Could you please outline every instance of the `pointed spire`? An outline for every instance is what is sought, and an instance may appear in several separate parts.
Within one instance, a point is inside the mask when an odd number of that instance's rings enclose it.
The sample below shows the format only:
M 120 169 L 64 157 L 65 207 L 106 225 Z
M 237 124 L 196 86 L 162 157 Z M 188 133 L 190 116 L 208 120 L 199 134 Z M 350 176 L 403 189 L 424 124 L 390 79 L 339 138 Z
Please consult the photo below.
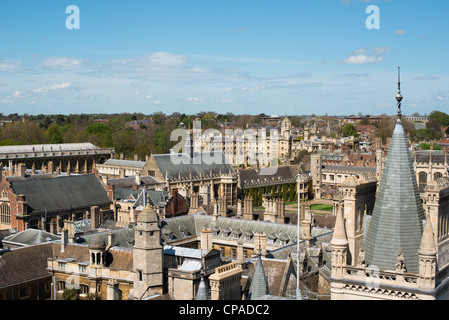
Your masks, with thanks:
M 402 96 L 400 90 L 400 75 L 398 67 L 398 94 L 396 98 L 398 105 L 398 117 L 392 137 L 375 201 L 372 215 L 366 233 L 365 243 L 366 255 L 366 261 L 368 265 L 375 265 L 384 270 L 395 270 L 399 249 L 404 252 L 404 263 L 407 267 L 408 272 L 417 273 L 419 263 L 417 254 L 420 246 L 423 229 L 422 222 L 425 218 L 422 202 L 419 193 L 416 177 L 413 166 L 413 160 L 410 153 L 406 135 L 401 122 L 401 106 Z
M 254 273 L 251 283 L 248 295 L 248 300 L 253 300 L 261 297 L 265 295 L 269 295 L 270 291 L 267 278 L 265 273 L 260 254 L 258 255 L 256 267 Z
M 340 200 L 338 204 L 337 215 L 333 236 L 331 243 L 333 245 L 338 245 L 343 246 L 348 244 L 347 235 L 345 227 L 344 218 L 343 216 L 342 203 Z
M 435 245 L 434 235 L 430 215 L 428 215 L 426 221 L 422 237 L 421 245 L 419 251 L 420 254 L 431 255 L 433 255 L 437 253 L 437 251 Z
M 401 102 L 403 98 L 402 94 L 401 96 L 400 79 L 400 67 L 398 67 L 398 93 L 396 97 L 398 109 L 398 115 L 397 113 L 398 118 L 397 121 L 400 122 L 402 113 L 401 110 Z
M 206 284 L 204 278 L 203 274 L 202 273 L 200 283 L 197 292 L 197 296 L 196 294 L 195 300 L 209 300 L 209 297 Z

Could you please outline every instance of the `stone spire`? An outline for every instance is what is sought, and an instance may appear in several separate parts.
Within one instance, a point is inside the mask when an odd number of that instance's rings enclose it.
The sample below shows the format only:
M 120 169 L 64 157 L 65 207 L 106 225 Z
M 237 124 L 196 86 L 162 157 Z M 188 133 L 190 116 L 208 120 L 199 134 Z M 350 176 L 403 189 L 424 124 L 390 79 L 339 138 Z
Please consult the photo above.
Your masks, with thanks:
M 337 215 L 334 230 L 333 237 L 331 241 L 331 244 L 335 246 L 335 245 L 342 246 L 346 246 L 348 243 L 346 231 L 343 214 L 342 204 L 340 201 L 338 204 Z
M 426 221 L 421 243 L 419 251 L 419 273 L 418 284 L 420 289 L 428 291 L 435 289 L 436 274 L 437 268 L 437 250 L 435 244 L 433 229 L 430 215 L 428 215 Z
M 333 237 L 331 241 L 332 257 L 332 269 L 331 274 L 333 279 L 340 279 L 344 278 L 344 268 L 347 264 L 348 243 L 345 225 L 341 200 L 338 204 L 338 208 L 336 221 L 334 229 Z
M 201 275 L 201 278 L 197 293 L 195 300 L 210 300 L 209 297 L 207 290 L 207 287 L 203 275 Z
M 267 278 L 264 269 L 261 258 L 259 254 L 254 274 L 251 283 L 248 295 L 248 300 L 252 300 L 258 298 L 259 298 L 265 295 L 269 295 L 270 291 Z
M 419 193 L 415 174 L 405 133 L 401 121 L 401 102 L 403 97 L 400 92 L 400 79 L 398 85 L 398 93 L 396 97 L 398 104 L 398 117 L 391 141 L 376 199 L 372 216 L 367 230 L 365 243 L 367 264 L 376 266 L 384 270 L 395 270 L 398 253 L 401 249 L 404 254 L 404 262 L 408 272 L 418 273 L 418 250 L 420 246 L 423 229 L 422 222 L 425 218 L 424 212 Z
M 419 250 L 419 254 L 426 255 L 433 255 L 437 253 L 434 237 L 433 229 L 430 215 L 428 215 L 426 219 L 426 221 L 425 225 L 421 242 L 421 245 Z

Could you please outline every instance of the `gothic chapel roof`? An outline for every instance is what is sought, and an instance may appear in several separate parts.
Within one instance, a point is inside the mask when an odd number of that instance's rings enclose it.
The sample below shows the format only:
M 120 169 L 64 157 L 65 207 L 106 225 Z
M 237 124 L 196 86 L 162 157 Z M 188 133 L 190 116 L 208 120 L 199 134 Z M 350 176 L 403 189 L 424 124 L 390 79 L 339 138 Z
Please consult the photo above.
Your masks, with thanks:
M 398 119 L 393 134 L 382 177 L 376 198 L 373 213 L 368 228 L 365 242 L 366 252 L 366 263 L 384 270 L 395 270 L 399 251 L 402 250 L 404 254 L 404 262 L 407 272 L 418 273 L 418 254 L 423 232 L 423 222 L 425 216 L 418 189 L 412 161 L 406 137 L 401 121 L 401 114 L 400 107 L 402 98 L 399 86 L 398 99 Z

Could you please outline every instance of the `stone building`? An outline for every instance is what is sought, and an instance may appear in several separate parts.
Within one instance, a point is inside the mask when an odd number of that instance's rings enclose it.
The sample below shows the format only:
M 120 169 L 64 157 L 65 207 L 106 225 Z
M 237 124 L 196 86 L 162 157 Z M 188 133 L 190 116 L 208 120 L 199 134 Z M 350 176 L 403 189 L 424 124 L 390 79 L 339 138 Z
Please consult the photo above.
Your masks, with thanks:
M 115 149 L 111 148 L 100 148 L 90 143 L 67 143 L 63 144 L 22 145 L 14 146 L 0 146 L 0 164 L 4 167 L 8 167 L 9 175 L 14 175 L 19 164 L 24 164 L 25 168 L 32 170 L 33 175 L 38 170 L 52 174 L 69 173 L 84 174 L 88 174 L 92 173 L 96 163 L 103 163 L 109 159 L 114 158 L 115 153 Z
M 307 200 L 311 199 L 313 195 L 312 184 L 312 179 L 305 171 L 297 165 L 289 165 L 287 166 L 279 166 L 273 174 L 265 175 L 257 169 L 244 169 L 238 171 L 239 177 L 239 194 L 243 195 L 243 198 L 248 197 L 252 197 L 255 206 L 262 206 L 262 197 L 267 194 L 269 194 L 274 198 L 282 199 L 284 202 L 293 201 L 297 201 L 297 196 L 298 174 L 301 173 L 300 186 L 300 200 Z
M 176 191 L 184 197 L 189 197 L 194 194 L 199 194 L 202 203 L 210 205 L 212 199 L 225 198 L 227 205 L 237 205 L 237 184 L 238 176 L 236 172 L 228 162 L 224 154 L 220 152 L 215 153 L 211 152 L 197 153 L 193 153 L 170 154 L 163 154 L 151 155 L 143 170 L 162 184 L 158 187 L 171 192 Z
M 45 244 L 35 244 L 37 245 L 23 246 L 17 248 L 5 249 L 0 250 L 0 300 L 47 300 L 51 298 L 51 292 L 52 280 L 46 269 L 46 257 L 52 254 L 50 246 Z
M 99 218 L 113 214 L 109 207 L 112 203 L 104 186 L 95 175 L 62 176 L 54 177 L 50 175 L 8 176 L 2 176 L 0 186 L 0 213 L 1 229 L 15 228 L 20 231 L 30 228 L 43 230 L 53 233 L 57 233 L 62 229 L 64 220 L 76 221 L 91 218 L 99 223 Z
M 401 102 L 400 86 L 397 98 L 398 104 L 398 115 L 378 189 L 372 214 L 369 219 L 365 218 L 362 242 L 356 256 L 351 250 L 349 237 L 352 221 L 345 216 L 340 205 L 333 237 L 331 242 L 332 254 L 331 293 L 333 300 L 367 299 L 372 300 L 422 300 L 449 299 L 447 270 L 448 266 L 447 237 L 443 230 L 447 230 L 447 201 L 445 197 L 448 185 L 440 178 L 426 188 L 424 207 L 421 199 L 412 159 L 401 119 Z

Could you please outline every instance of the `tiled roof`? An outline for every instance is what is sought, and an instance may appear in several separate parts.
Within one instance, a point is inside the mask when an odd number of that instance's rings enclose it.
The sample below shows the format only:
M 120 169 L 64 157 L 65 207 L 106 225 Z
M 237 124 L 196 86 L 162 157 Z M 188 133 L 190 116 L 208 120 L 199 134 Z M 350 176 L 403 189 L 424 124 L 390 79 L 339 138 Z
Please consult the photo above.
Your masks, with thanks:
M 260 259 L 260 255 L 257 260 L 256 267 L 252 278 L 250 288 L 248 295 L 248 300 L 255 299 L 270 294 L 270 289 L 267 278 L 261 258 Z
M 191 173 L 193 177 L 199 177 L 200 175 L 209 176 L 211 171 L 214 177 L 222 172 L 224 174 L 226 173 L 235 174 L 235 171 L 223 152 L 205 152 L 199 153 L 195 152 L 194 154 L 193 163 L 187 154 L 158 154 L 153 156 L 161 172 L 167 180 L 167 174 L 170 179 L 178 179 L 179 175 L 184 178 L 189 177 Z M 174 161 L 172 157 L 174 157 Z
M 28 281 L 48 276 L 48 271 L 46 270 L 47 264 L 47 258 L 52 257 L 53 251 L 52 243 L 42 244 L 33 246 L 29 246 L 13 249 L 11 251 L 3 253 L 0 259 L 0 287 L 11 285 L 17 283 Z
M 131 177 L 119 178 L 109 179 L 108 181 L 108 185 L 114 185 L 115 189 L 127 188 L 134 187 L 132 186 L 137 186 L 135 176 L 129 176 Z M 143 176 L 141 177 L 140 178 L 140 186 L 153 186 L 161 183 L 154 178 L 155 177 L 149 176 Z
M 22 194 L 26 196 L 26 200 L 29 208 L 29 213 L 41 213 L 46 211 L 51 212 L 60 211 L 94 206 L 103 205 L 112 203 L 105 189 L 95 175 L 81 175 L 77 176 L 66 176 L 54 178 L 36 180 L 18 181 L 11 182 L 12 188 L 16 195 Z
M 0 146 L 0 155 L 8 154 L 13 153 L 32 153 L 33 151 L 38 152 L 42 152 L 43 149 L 45 153 L 46 152 L 52 152 L 65 151 L 79 151 L 92 150 L 101 151 L 102 149 L 90 143 L 64 143 L 62 144 L 46 144 L 26 145 L 4 146 Z
M 422 222 L 425 218 L 424 212 L 418 189 L 412 161 L 402 124 L 398 122 L 394 130 L 380 185 L 378 191 L 372 216 L 367 230 L 365 243 L 366 251 L 366 262 L 370 265 L 376 266 L 384 270 L 395 270 L 399 250 L 404 252 L 404 261 L 408 272 L 418 273 L 418 250 L 420 246 L 423 229 Z
M 2 242 L 11 242 L 23 245 L 31 245 L 43 243 L 55 240 L 60 240 L 60 236 L 41 230 L 33 229 L 26 229 L 26 230 L 13 234 L 4 238 Z
M 145 166 L 146 162 L 142 161 L 126 160 L 112 159 L 108 159 L 103 165 L 109 166 L 126 167 L 131 167 L 139 169 L 141 169 Z

